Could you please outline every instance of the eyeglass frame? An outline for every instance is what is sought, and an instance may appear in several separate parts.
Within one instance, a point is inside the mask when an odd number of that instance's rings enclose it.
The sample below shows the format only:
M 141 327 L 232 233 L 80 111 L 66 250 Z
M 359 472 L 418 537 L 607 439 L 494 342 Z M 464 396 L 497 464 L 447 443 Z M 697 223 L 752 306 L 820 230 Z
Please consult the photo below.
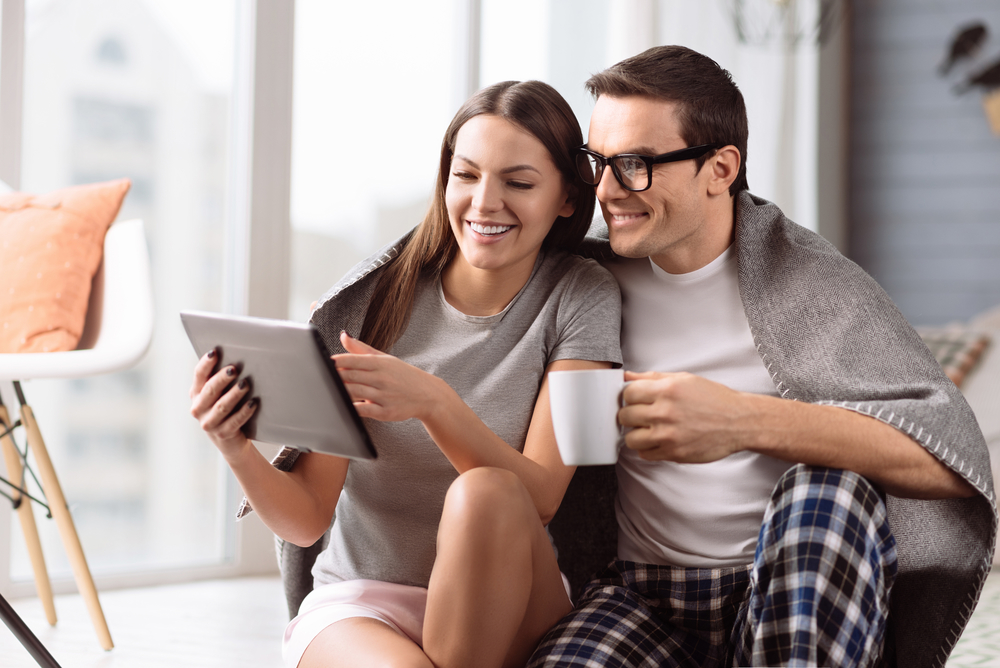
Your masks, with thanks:
M 712 150 L 721 148 L 721 144 L 711 143 L 684 148 L 654 156 L 650 156 L 633 153 L 624 153 L 606 157 L 582 145 L 575 150 L 576 156 L 585 154 L 597 159 L 601 167 L 601 179 L 605 170 L 610 165 L 612 173 L 622 188 L 630 192 L 642 192 L 647 190 L 651 187 L 652 181 L 653 165 L 668 163 L 700 158 Z M 621 157 L 636 158 L 640 159 L 645 163 L 648 176 L 646 187 L 637 189 L 626 186 L 623 179 L 613 161 Z M 599 178 L 596 183 L 588 183 L 580 172 L 579 162 L 576 166 L 577 177 L 586 184 L 596 188 L 601 183 Z

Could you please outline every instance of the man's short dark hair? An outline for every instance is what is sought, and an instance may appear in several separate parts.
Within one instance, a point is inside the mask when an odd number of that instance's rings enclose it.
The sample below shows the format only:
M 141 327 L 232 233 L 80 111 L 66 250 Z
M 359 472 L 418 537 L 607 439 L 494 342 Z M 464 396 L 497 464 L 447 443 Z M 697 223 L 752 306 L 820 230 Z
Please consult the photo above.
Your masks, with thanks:
M 669 101 L 678 104 L 678 117 L 682 138 L 691 146 L 711 143 L 736 146 L 741 156 L 740 169 L 729 190 L 733 196 L 748 188 L 746 176 L 748 125 L 744 100 L 730 73 L 709 57 L 682 46 L 671 45 L 655 47 L 618 63 L 592 76 L 585 85 L 595 98 L 604 95 L 614 98 L 637 96 Z M 709 156 L 696 160 L 699 170 Z

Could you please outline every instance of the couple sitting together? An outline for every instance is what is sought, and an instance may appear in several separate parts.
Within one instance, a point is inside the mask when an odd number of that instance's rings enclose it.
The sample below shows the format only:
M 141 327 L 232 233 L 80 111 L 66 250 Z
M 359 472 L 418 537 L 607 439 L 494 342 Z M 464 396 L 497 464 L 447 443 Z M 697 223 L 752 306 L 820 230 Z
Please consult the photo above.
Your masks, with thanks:
M 329 530 L 331 537 L 312 568 L 315 586 L 285 630 L 283 653 L 288 667 L 711 666 L 941 666 L 970 616 L 989 568 L 997 522 L 987 449 L 969 406 L 877 283 L 823 240 L 746 190 L 747 120 L 743 97 L 726 70 L 689 48 L 653 48 L 593 76 L 586 85 L 596 99 L 586 144 L 572 110 L 554 89 L 540 82 L 504 82 L 481 90 L 461 107 L 444 136 L 434 200 L 423 222 L 407 236 L 355 268 L 322 299 L 311 318 L 335 353 L 336 365 L 379 451 L 379 459 L 361 462 L 307 452 L 273 467 L 239 430 L 254 411 L 252 401 L 234 411 L 247 389 L 209 353 L 196 366 L 191 411 L 223 455 L 261 519 L 286 543 L 310 547 Z M 625 367 L 621 425 L 627 429 L 617 463 L 617 555 L 572 601 L 547 529 L 574 474 L 557 452 L 549 406 L 548 371 Z M 607 226 L 590 231 L 596 193 Z

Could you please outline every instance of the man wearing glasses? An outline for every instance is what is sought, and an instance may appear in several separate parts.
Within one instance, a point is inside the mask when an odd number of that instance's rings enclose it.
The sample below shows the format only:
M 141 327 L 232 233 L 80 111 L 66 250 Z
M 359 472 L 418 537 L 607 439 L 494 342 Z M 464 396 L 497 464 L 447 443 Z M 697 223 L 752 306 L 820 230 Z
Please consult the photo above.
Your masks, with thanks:
M 728 73 L 707 57 L 682 47 L 657 47 L 592 76 L 587 85 L 596 98 L 587 144 L 578 151 L 579 178 L 597 189 L 613 252 L 603 258 L 621 284 L 623 304 L 622 348 L 627 374 L 619 422 L 628 429 L 617 466 L 618 558 L 584 589 L 576 609 L 540 643 L 530 666 L 810 666 L 942 666 L 978 598 L 997 530 L 994 494 L 986 445 L 968 406 L 915 333 L 872 279 L 823 239 L 789 221 L 776 206 L 749 194 L 746 177 L 747 120 L 743 98 Z

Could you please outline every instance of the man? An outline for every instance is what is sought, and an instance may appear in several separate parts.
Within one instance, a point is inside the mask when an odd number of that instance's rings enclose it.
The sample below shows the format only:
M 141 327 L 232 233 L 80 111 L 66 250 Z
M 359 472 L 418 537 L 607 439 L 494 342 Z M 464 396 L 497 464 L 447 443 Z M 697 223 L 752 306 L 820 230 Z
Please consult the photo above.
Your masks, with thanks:
M 618 421 L 629 430 L 617 466 L 618 558 L 585 589 L 573 612 L 541 642 L 530 666 L 714 666 L 718 665 L 941 666 L 973 609 L 989 564 L 997 523 L 988 453 L 972 412 L 915 334 L 876 283 L 821 238 L 787 220 L 775 206 L 748 194 L 746 176 L 747 123 L 744 102 L 729 74 L 710 59 L 681 46 L 654 48 L 593 76 L 586 85 L 597 100 L 579 163 L 581 178 L 596 187 L 614 254 L 605 264 L 620 282 L 623 300 L 622 348 L 628 380 Z

